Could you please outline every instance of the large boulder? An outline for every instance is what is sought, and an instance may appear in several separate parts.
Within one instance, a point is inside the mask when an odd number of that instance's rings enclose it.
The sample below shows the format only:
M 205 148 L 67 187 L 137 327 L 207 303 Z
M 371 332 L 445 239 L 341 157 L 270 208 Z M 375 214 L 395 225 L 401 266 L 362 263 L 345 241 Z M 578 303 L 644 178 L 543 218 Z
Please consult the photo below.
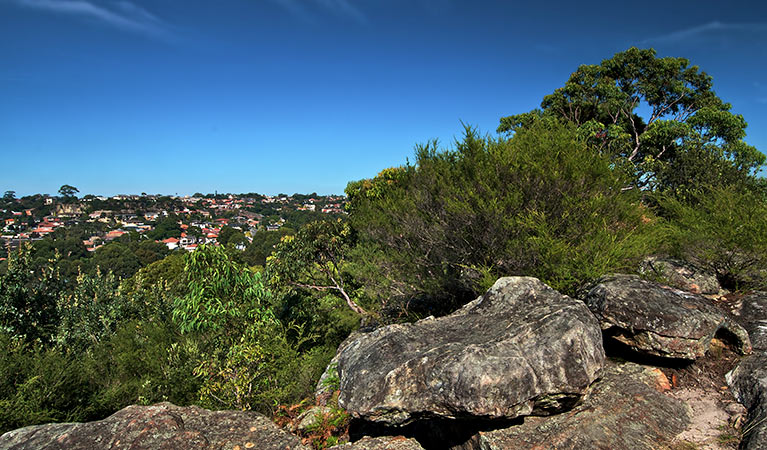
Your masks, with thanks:
M 599 324 L 583 303 L 561 294 L 534 278 L 522 277 L 500 278 L 488 292 L 448 317 L 425 319 L 413 324 L 392 325 L 356 336 L 338 353 L 337 366 L 340 383 L 339 403 L 355 418 L 389 426 L 406 424 L 419 419 L 507 419 L 530 414 L 551 414 L 571 407 L 599 375 L 605 360 Z
M 743 298 L 740 314 L 740 320 L 750 335 L 754 348 L 754 354 L 743 359 L 727 376 L 727 380 L 735 396 L 748 410 L 748 420 L 743 427 L 744 433 L 741 448 L 746 449 L 767 449 L 767 292 L 757 292 Z
M 631 363 L 617 363 L 609 362 L 601 379 L 593 384 L 583 402 L 573 409 L 565 413 L 548 417 L 526 417 L 524 423 L 504 429 L 478 433 L 472 441 L 472 448 L 487 450 L 538 448 L 577 449 L 646 449 L 668 448 L 669 443 L 690 424 L 690 410 L 683 402 L 658 392 L 659 377 L 663 377 L 658 370 Z
M 247 449 L 308 450 L 297 437 L 283 431 L 267 418 L 255 412 L 241 411 L 210 411 L 195 406 L 179 407 L 166 402 L 151 406 L 130 406 L 101 421 L 82 423 L 68 423 L 31 426 L 8 432 L 0 436 L 0 448 L 10 450 L 32 449 L 41 450 L 67 450 L 118 449 L 143 450 L 166 449 L 170 450 L 201 449 L 214 449 L 243 450 Z
M 706 271 L 692 264 L 686 262 L 668 258 L 649 257 L 643 261 L 640 267 L 642 274 L 654 278 L 664 279 L 668 284 L 692 293 L 703 294 L 718 294 L 722 291 L 721 286 L 715 274 Z
M 705 297 L 645 280 L 633 275 L 610 275 L 598 280 L 585 296 L 585 301 L 591 310 L 598 318 L 605 335 L 622 343 L 641 353 L 659 357 L 692 360 L 702 357 L 709 349 L 713 338 L 718 334 L 730 342 L 739 353 L 746 354 L 752 350 L 747 332 Z

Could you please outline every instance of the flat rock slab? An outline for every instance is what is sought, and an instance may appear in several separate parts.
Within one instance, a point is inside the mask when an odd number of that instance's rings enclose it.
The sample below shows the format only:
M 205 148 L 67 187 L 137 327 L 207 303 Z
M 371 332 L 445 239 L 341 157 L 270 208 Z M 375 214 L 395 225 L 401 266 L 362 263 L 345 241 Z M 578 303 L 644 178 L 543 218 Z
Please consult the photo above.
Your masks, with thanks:
M 339 352 L 337 368 L 340 381 L 339 404 L 356 418 L 387 425 L 403 425 L 419 419 L 443 418 L 452 419 L 507 419 L 530 414 L 548 414 L 568 409 L 578 400 L 601 371 L 605 358 L 599 324 L 583 303 L 561 294 L 534 278 L 524 277 L 500 278 L 488 292 L 449 316 L 425 319 L 414 324 L 392 325 L 359 335 Z
M 52 450 L 68 450 L 119 449 L 142 450 L 166 449 L 171 450 L 202 449 L 243 450 L 249 449 L 308 450 L 297 437 L 283 431 L 267 418 L 255 412 L 241 411 L 210 411 L 195 406 L 179 407 L 166 402 L 151 406 L 130 406 L 101 421 L 83 423 L 51 424 L 26 427 L 3 434 L 0 438 L 0 448 L 11 450 L 29 449 Z
M 679 260 L 650 257 L 643 261 L 640 268 L 641 272 L 651 278 L 655 277 L 665 279 L 667 283 L 671 285 L 692 293 L 703 294 L 717 294 L 722 291 L 720 283 L 714 274 L 706 271 L 691 264 Z
M 386 436 L 384 437 L 365 437 L 353 443 L 349 443 L 331 447 L 329 450 L 423 450 L 423 448 L 415 439 L 398 436 L 392 437 Z
M 589 290 L 584 299 L 593 313 L 597 316 L 605 334 L 641 353 L 666 358 L 693 360 L 704 356 L 717 332 L 723 331 L 739 353 L 744 354 L 750 353 L 751 347 L 748 333 L 705 297 L 645 280 L 633 275 L 611 275 L 601 279 Z
M 657 391 L 657 371 L 632 363 L 618 363 L 608 362 L 602 378 L 594 383 L 581 404 L 566 413 L 548 417 L 526 417 L 523 424 L 500 430 L 479 433 L 473 440 L 473 448 L 485 450 L 518 449 L 662 449 L 689 426 L 690 420 L 690 410 L 684 403 Z

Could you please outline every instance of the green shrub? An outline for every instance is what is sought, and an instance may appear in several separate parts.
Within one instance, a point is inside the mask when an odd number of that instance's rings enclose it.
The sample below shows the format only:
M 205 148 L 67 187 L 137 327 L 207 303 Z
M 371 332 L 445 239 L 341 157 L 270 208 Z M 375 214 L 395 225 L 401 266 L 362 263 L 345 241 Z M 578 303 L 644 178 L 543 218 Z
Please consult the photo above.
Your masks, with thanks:
M 320 375 L 335 352 L 335 348 L 316 347 L 304 352 L 297 351 L 300 343 L 294 343 L 289 340 L 285 329 L 278 322 L 251 327 L 239 341 L 231 345 L 224 356 L 207 358 L 197 367 L 195 372 L 202 381 L 199 400 L 201 405 L 209 408 L 255 410 L 271 415 L 280 404 L 294 403 L 311 394 Z
M 114 332 L 118 323 L 122 321 L 127 314 L 128 306 L 117 290 L 117 281 L 111 272 L 103 274 L 98 270 L 95 276 L 81 274 L 77 277 L 75 286 L 71 294 L 61 293 L 58 300 L 58 311 L 60 322 L 55 340 L 62 350 L 69 352 L 80 352 L 99 342 L 104 337 Z
M 0 275 L 0 330 L 13 336 L 31 342 L 50 343 L 58 322 L 56 303 L 59 292 L 64 289 L 55 265 L 56 259 L 50 261 L 39 270 L 33 270 L 31 255 L 31 246 L 23 245 L 15 252 L 10 252 L 6 273 Z
M 583 283 L 610 271 L 633 271 L 640 258 L 654 249 L 660 237 L 658 222 L 650 211 L 641 204 L 640 191 L 625 188 L 631 185 L 631 178 L 607 156 L 595 152 L 579 139 L 576 128 L 551 120 L 540 119 L 517 131 L 511 139 L 482 138 L 471 128 L 453 150 L 439 151 L 435 142 L 416 148 L 416 164 L 382 174 L 381 179 L 352 183 L 347 189 L 350 199 L 350 223 L 358 234 L 359 245 L 350 256 L 354 274 L 370 295 L 381 301 L 400 297 L 413 306 L 419 299 L 431 299 L 429 312 L 446 312 L 485 289 L 490 281 L 502 275 L 525 275 L 538 277 L 555 288 L 571 294 Z
M 22 341 L 13 339 L 5 333 L 0 333 L 0 433 L 24 426 L 49 422 L 80 421 L 90 417 L 91 409 L 89 399 L 94 388 L 84 373 L 82 359 L 63 354 L 53 349 L 46 349 L 38 345 L 26 344 Z
M 201 353 L 196 342 L 181 335 L 174 324 L 166 322 L 138 321 L 129 321 L 120 325 L 114 335 L 93 348 L 92 356 L 86 360 L 84 369 L 96 388 L 91 400 L 94 410 L 102 417 L 131 404 L 150 404 L 163 401 L 168 401 L 180 405 L 187 405 L 196 402 L 200 382 L 194 375 L 194 369 L 201 359 Z
M 686 201 L 669 196 L 664 197 L 660 202 L 660 207 L 673 226 L 672 253 L 716 273 L 727 288 L 764 288 L 767 284 L 767 210 L 767 200 L 758 192 L 733 186 L 720 186 L 697 192 Z
M 221 330 L 236 334 L 244 323 L 266 316 L 272 315 L 270 308 L 273 302 L 272 294 L 264 287 L 260 273 L 251 271 L 235 262 L 222 247 L 202 246 L 186 256 L 184 274 L 187 285 L 187 294 L 174 300 L 173 317 L 182 332 L 215 332 Z

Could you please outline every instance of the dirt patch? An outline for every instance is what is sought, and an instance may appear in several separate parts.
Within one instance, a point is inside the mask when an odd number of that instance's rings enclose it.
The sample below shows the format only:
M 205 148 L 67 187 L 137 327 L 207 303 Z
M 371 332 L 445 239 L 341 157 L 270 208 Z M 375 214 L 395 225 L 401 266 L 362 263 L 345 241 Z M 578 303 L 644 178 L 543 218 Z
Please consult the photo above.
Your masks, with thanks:
M 740 427 L 746 414 L 745 408 L 736 401 L 727 385 L 724 375 L 736 365 L 740 357 L 722 342 L 715 339 L 708 355 L 686 366 L 674 368 L 660 368 L 669 380 L 672 388 L 667 394 L 686 403 L 692 409 L 692 422 L 689 428 L 677 437 L 677 442 L 693 444 L 690 448 L 713 450 L 718 449 L 736 449 L 740 441 Z

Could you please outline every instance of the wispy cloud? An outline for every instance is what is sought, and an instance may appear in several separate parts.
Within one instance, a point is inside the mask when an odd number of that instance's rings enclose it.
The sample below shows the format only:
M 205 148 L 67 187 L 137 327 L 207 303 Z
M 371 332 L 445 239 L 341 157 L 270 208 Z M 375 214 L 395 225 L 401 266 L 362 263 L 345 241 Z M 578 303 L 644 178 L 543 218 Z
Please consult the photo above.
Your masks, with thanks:
M 10 0 L 10 2 L 23 7 L 45 11 L 51 13 L 86 18 L 117 29 L 164 39 L 170 38 L 171 34 L 166 23 L 143 8 L 129 1 L 105 2 L 98 2 L 91 0 Z
M 762 32 L 767 31 L 767 23 L 723 23 L 718 21 L 714 21 L 705 24 L 676 31 L 644 40 L 642 43 L 672 43 L 695 38 L 717 32 L 739 31 L 740 32 Z
M 356 6 L 349 0 L 273 0 L 271 1 L 295 16 L 305 20 L 315 22 L 315 15 L 318 11 L 329 12 L 342 17 L 350 19 L 358 23 L 363 24 L 368 22 L 367 16 Z

